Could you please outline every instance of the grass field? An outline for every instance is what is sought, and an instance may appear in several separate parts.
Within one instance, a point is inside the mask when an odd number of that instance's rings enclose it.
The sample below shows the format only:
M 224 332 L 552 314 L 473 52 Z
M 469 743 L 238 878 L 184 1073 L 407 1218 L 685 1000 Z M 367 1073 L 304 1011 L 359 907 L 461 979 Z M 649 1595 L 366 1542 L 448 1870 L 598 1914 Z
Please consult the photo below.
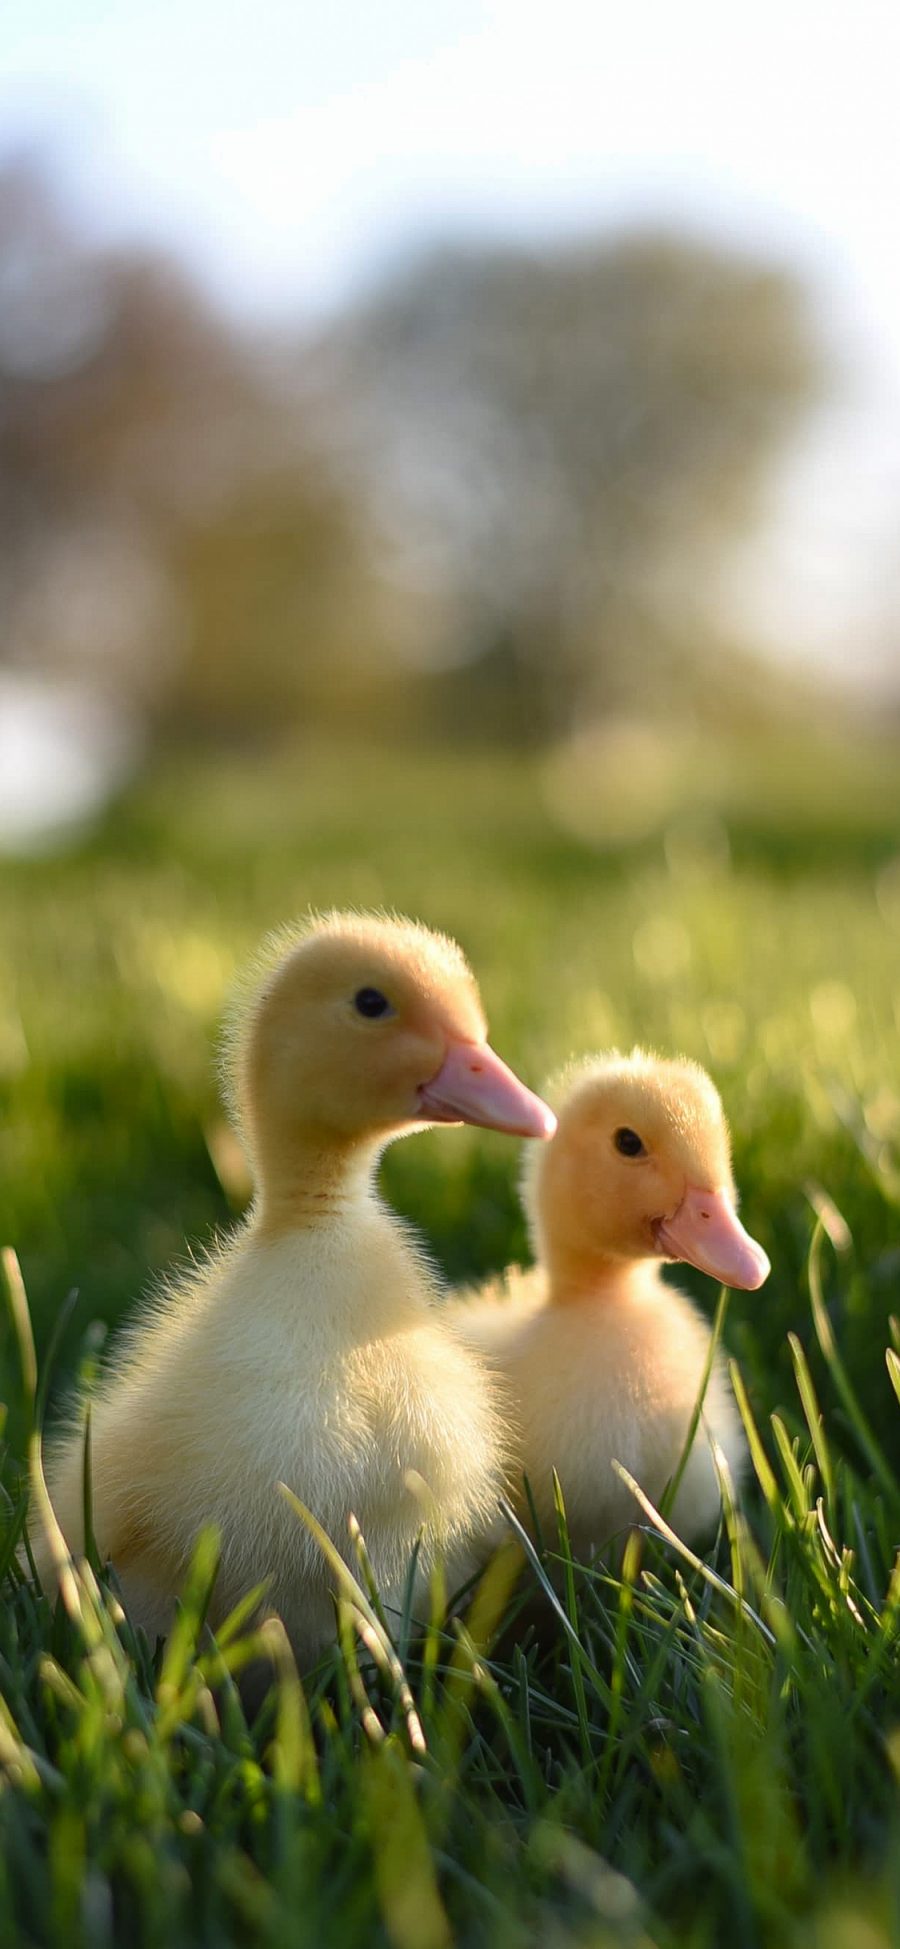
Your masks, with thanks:
M 900 918 L 900 781 L 878 753 L 785 751 L 677 767 L 661 792 L 651 757 L 606 780 L 507 756 L 423 757 L 326 750 L 268 762 L 168 767 L 64 857 L 7 863 L 2 872 L 0 1239 L 18 1250 L 42 1370 L 57 1322 L 46 1416 L 71 1372 L 95 1363 L 102 1334 L 163 1269 L 240 1212 L 246 1189 L 215 1091 L 215 1032 L 234 969 L 267 928 L 314 905 L 393 905 L 458 934 L 479 973 L 494 1044 L 533 1085 L 572 1053 L 636 1041 L 696 1056 L 714 1072 L 731 1118 L 745 1220 L 774 1263 L 766 1288 L 730 1298 L 723 1334 L 736 1360 L 755 1454 L 753 1483 L 701 1563 L 645 1526 L 619 1574 L 567 1562 L 564 1611 L 534 1636 L 501 1620 L 547 1573 L 499 1563 L 463 1626 L 363 1657 L 347 1615 L 340 1649 L 300 1686 L 281 1645 L 271 1640 L 275 1690 L 250 1729 L 228 1676 L 241 1647 L 201 1639 L 209 1561 L 198 1560 L 178 1630 L 164 1653 L 134 1642 L 88 1578 L 53 1615 L 12 1561 L 26 1447 L 34 1418 L 27 1335 L 13 1303 L 0 1346 L 0 1392 L 7 1405 L 5 1596 L 0 1622 L 0 1944 L 295 1945 L 406 1949 L 792 1944 L 811 1949 L 881 1949 L 900 1940 Z M 525 1255 L 512 1143 L 474 1131 L 440 1131 L 393 1147 L 384 1184 L 454 1281 Z M 711 1314 L 718 1298 L 709 1281 L 685 1276 Z

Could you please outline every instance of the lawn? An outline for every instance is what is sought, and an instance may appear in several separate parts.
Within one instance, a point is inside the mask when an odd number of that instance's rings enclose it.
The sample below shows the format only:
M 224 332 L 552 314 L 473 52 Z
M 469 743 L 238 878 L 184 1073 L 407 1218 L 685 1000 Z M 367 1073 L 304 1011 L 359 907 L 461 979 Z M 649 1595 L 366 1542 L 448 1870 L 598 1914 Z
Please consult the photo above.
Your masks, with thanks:
M 542 1562 L 498 1562 L 463 1623 L 363 1655 L 347 1611 L 340 1648 L 301 1684 L 273 1635 L 273 1693 L 248 1728 L 229 1672 L 242 1658 L 240 1634 L 213 1647 L 201 1626 L 212 1563 L 200 1553 L 177 1631 L 164 1652 L 137 1642 L 89 1576 L 54 1613 L 11 1561 L 32 1421 L 28 1341 L 14 1269 L 0 1362 L 7 1413 L 5 1596 L 0 1626 L 0 1943 L 431 1948 L 782 1943 L 820 1949 L 881 1949 L 900 1940 L 900 1363 L 900 785 L 889 753 L 784 747 L 658 770 L 647 746 L 629 764 L 317 749 L 268 760 L 169 761 L 67 854 L 4 865 L 0 1025 L 0 1240 L 18 1251 L 42 1376 L 36 1413 L 49 1421 L 71 1374 L 96 1362 L 103 1335 L 163 1270 L 240 1214 L 247 1186 L 216 1095 L 216 1032 L 233 974 L 266 929 L 313 906 L 386 904 L 459 936 L 479 974 L 495 1046 L 534 1085 L 573 1053 L 639 1041 L 699 1058 L 717 1078 L 731 1121 L 744 1217 L 774 1265 L 764 1290 L 730 1297 L 724 1323 L 755 1453 L 751 1485 L 700 1562 L 643 1522 L 619 1572 L 571 1563 L 561 1528 L 563 1613 L 515 1614 L 547 1581 Z M 526 1256 L 513 1143 L 481 1132 L 436 1130 L 390 1150 L 385 1193 L 416 1224 L 453 1282 Z M 711 1315 L 718 1297 L 709 1280 L 685 1276 Z

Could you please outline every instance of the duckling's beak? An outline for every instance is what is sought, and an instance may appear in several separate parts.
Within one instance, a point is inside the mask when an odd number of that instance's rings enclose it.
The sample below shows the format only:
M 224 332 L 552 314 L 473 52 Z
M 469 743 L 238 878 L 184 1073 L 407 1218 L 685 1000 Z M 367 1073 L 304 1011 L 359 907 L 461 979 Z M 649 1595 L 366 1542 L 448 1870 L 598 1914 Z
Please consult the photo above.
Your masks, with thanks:
M 422 1117 L 433 1122 L 463 1122 L 529 1138 L 551 1138 L 557 1125 L 555 1115 L 542 1100 L 526 1088 L 488 1045 L 454 1041 L 449 1044 L 443 1065 L 433 1079 L 418 1090 Z
M 664 1257 L 687 1262 L 728 1286 L 748 1290 L 758 1290 L 770 1273 L 770 1263 L 766 1254 L 742 1226 L 729 1193 L 724 1190 L 711 1191 L 689 1185 L 674 1216 L 655 1221 L 654 1233 L 659 1251 Z

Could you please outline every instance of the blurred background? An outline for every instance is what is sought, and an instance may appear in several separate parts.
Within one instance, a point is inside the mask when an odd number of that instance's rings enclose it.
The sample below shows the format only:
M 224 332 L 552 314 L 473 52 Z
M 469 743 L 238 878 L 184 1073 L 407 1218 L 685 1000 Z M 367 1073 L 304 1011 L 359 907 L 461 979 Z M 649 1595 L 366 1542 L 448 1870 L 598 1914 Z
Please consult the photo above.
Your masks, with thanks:
M 761 0 L 746 21 L 703 0 L 618 9 L 484 0 L 307 10 L 280 0 L 13 3 L 0 57 L 0 823 L 5 944 L 0 972 L 0 1073 L 6 1098 L 0 1230 L 21 1247 L 42 1332 L 70 1283 L 86 1288 L 88 1309 L 113 1318 L 158 1265 L 243 1205 L 244 1168 L 217 1110 L 212 1041 L 234 965 L 265 928 L 317 902 L 397 904 L 459 933 L 481 972 L 497 1040 L 534 1080 L 573 1050 L 637 1036 L 699 1055 L 723 1083 L 764 1242 L 780 1246 L 774 1324 L 794 1318 L 811 1201 L 851 1176 L 854 1214 L 885 1293 L 899 1270 L 892 1226 L 897 1190 L 900 880 L 900 270 L 893 246 L 900 16 L 876 0 L 849 12 L 802 0 Z M 398 1148 L 388 1179 L 454 1274 L 479 1270 L 523 1247 L 508 1145 L 462 1133 Z
M 0 830 L 11 848 L 88 812 L 175 746 L 261 749 L 298 737 L 377 735 L 400 741 L 555 747 L 594 732 L 618 754 L 653 726 L 678 735 L 824 731 L 853 717 L 870 730 L 896 724 L 900 694 L 900 274 L 886 245 L 895 162 L 890 77 L 900 50 L 900 24 L 873 0 L 852 21 L 802 0 L 764 5 L 741 36 L 706 3 L 640 5 L 626 23 L 579 0 L 564 0 L 550 31 L 542 10 L 488 0 L 346 8 L 326 23 L 278 0 L 219 13 L 207 0 L 116 8 L 49 0 L 7 18 L 0 95 L 0 695 L 4 716 Z

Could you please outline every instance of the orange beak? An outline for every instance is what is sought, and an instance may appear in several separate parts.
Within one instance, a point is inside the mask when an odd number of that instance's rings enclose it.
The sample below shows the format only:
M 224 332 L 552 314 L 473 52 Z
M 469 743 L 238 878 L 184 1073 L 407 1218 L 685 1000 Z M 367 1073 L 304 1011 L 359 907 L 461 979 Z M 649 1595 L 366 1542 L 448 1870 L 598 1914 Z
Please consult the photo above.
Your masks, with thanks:
M 450 1043 L 442 1067 L 431 1081 L 419 1088 L 419 1105 L 422 1118 L 432 1122 L 463 1122 L 529 1138 L 551 1138 L 557 1125 L 555 1115 L 540 1098 L 527 1089 L 486 1043 L 476 1044 L 455 1041 Z
M 770 1263 L 766 1254 L 741 1225 L 730 1194 L 724 1190 L 711 1191 L 690 1185 L 673 1217 L 655 1221 L 654 1234 L 659 1252 L 665 1258 L 686 1262 L 709 1274 L 722 1284 L 746 1290 L 758 1290 L 770 1273 Z

